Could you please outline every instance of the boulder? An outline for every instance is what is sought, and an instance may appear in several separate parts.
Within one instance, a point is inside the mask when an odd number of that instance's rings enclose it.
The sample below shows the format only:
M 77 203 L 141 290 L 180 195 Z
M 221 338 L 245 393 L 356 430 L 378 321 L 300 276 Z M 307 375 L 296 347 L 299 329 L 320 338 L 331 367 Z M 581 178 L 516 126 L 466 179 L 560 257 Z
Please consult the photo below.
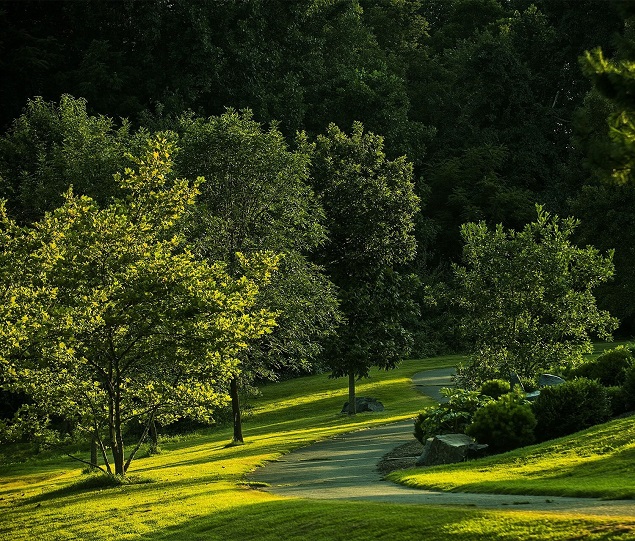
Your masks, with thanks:
M 488 446 L 476 443 L 474 439 L 464 434 L 446 434 L 435 436 L 427 440 L 422 453 L 415 464 L 418 466 L 431 466 L 443 464 L 449 464 L 464 461 L 468 459 L 477 458 L 484 455 Z
M 563 378 L 550 374 L 540 374 L 538 381 L 538 386 L 540 387 L 555 386 L 560 385 L 566 382 Z
M 372 398 L 364 397 L 356 397 L 355 401 L 356 407 L 356 412 L 375 412 L 384 411 L 384 407 L 382 403 L 376 399 Z M 348 408 L 349 402 L 347 401 L 342 408 L 341 413 L 348 413 Z

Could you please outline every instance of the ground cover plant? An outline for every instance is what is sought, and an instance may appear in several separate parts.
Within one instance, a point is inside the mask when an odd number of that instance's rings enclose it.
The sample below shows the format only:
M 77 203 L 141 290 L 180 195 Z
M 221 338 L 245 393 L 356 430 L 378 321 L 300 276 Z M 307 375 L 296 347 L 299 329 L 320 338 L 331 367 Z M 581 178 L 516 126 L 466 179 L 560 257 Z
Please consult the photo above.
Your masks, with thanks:
M 409 378 L 419 370 L 456 365 L 457 356 L 423 361 L 408 361 L 392 372 L 372 371 L 372 378 L 359 386 L 360 394 L 378 397 L 388 408 L 381 414 L 342 415 L 338 413 L 347 395 L 336 380 L 317 375 L 265 386 L 245 421 L 245 445 L 228 445 L 232 435 L 231 426 L 161 443 L 162 454 L 139 458 L 133 465 L 129 476 L 147 482 L 97 488 L 89 487 L 75 462 L 58 455 L 46 455 L 18 463 L 0 449 L 0 538 L 19 540 L 108 539 L 257 539 L 262 540 L 305 539 L 310 531 L 312 539 L 415 539 L 446 540 L 532 539 L 563 540 L 583 535 L 585 539 L 630 539 L 635 529 L 633 518 L 538 514 L 522 511 L 482 511 L 471 509 L 284 499 L 251 489 L 244 484 L 246 472 L 297 447 L 341 432 L 410 417 L 431 401 L 412 390 Z

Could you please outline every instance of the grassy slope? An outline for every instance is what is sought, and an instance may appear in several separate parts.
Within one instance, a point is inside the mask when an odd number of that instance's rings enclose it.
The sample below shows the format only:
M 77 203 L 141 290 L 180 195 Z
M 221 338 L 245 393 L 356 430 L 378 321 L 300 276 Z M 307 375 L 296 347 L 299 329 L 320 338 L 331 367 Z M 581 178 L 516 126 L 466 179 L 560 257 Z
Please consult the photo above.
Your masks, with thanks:
M 0 539 L 25 540 L 105 539 L 214 540 L 252 539 L 277 541 L 311 537 L 312 541 L 345 539 L 349 541 L 376 539 L 483 540 L 506 539 L 632 539 L 635 534 L 635 519 L 537 515 L 519 511 L 491 512 L 471 509 L 418 507 L 368 503 L 289 500 L 245 488 L 240 484 L 245 474 L 257 466 L 299 446 L 352 429 L 410 417 L 428 402 L 409 387 L 409 377 L 419 370 L 455 364 L 456 357 L 421 361 L 408 361 L 395 371 L 374 373 L 373 379 L 359 386 L 359 394 L 377 397 L 388 407 L 383 414 L 363 414 L 351 419 L 338 413 L 346 397 L 343 380 L 329 380 L 324 376 L 304 378 L 265 387 L 261 398 L 257 400 L 245 426 L 245 446 L 227 446 L 232 431 L 219 429 L 163 445 L 163 454 L 134 461 L 131 473 L 153 482 L 106 489 L 79 490 L 75 483 L 82 478 L 77 463 L 62 457 L 36 458 L 24 463 L 11 463 L 10 457 L 4 457 L 0 466 Z
M 467 492 L 547 495 L 583 497 L 600 497 L 614 499 L 635 499 L 635 416 L 606 423 L 570 436 L 476 461 L 448 466 L 395 472 L 388 477 L 392 480 L 412 487 Z M 617 343 L 597 344 L 595 355 L 614 347 Z
M 624 498 L 635 499 L 635 416 L 612 421 L 573 435 L 508 453 L 479 460 L 450 466 L 408 470 L 393 473 L 388 478 L 412 487 L 470 492 L 601 497 L 616 499 Z

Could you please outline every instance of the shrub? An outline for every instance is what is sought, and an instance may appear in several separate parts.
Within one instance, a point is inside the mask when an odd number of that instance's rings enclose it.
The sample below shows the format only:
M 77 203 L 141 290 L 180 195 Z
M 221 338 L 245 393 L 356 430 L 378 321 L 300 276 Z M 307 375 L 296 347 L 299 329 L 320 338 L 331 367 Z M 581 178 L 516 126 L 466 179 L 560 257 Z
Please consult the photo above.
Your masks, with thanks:
M 414 437 L 424 444 L 427 438 L 440 434 L 455 433 L 463 433 L 465 429 L 470 423 L 475 412 L 491 399 L 487 397 L 482 397 L 478 391 L 471 391 L 455 388 L 457 389 L 442 389 L 442 393 L 448 398 L 447 402 L 441 404 L 437 407 L 429 407 L 419 414 L 414 424 Z
M 533 443 L 535 439 L 534 429 L 536 425 L 536 419 L 530 405 L 521 393 L 513 392 L 501 396 L 498 400 L 486 404 L 474 414 L 472 422 L 466 429 L 466 434 L 475 438 L 478 442 L 487 444 L 492 452 L 503 452 Z
M 537 421 L 536 434 L 541 441 L 573 433 L 605 421 L 610 415 L 611 411 L 610 404 L 606 388 L 597 381 L 584 378 L 579 378 L 557 386 L 543 388 L 540 394 L 532 405 Z
M 625 404 L 626 411 L 635 409 L 635 363 L 626 370 L 624 383 L 622 388 Z
M 612 416 L 617 416 L 629 411 L 628 398 L 624 388 L 620 386 L 612 386 L 606 388 L 607 394 L 609 400 Z
M 626 372 L 634 363 L 635 359 L 632 352 L 629 348 L 622 346 L 618 346 L 617 348 L 607 351 L 596 358 L 579 366 L 572 370 L 571 376 L 576 377 L 581 377 L 598 381 L 607 387 L 623 385 L 625 378 Z
M 504 380 L 500 379 L 494 379 L 486 382 L 482 385 L 480 391 L 482 395 L 488 396 L 496 400 L 504 394 L 508 394 L 511 390 L 510 383 Z

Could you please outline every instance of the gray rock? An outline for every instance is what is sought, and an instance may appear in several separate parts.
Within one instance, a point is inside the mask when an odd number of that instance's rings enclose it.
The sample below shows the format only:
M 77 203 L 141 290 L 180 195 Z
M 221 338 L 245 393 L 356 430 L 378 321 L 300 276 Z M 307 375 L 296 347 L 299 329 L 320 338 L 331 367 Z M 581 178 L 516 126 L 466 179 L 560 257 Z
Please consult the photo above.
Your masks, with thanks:
M 538 386 L 540 387 L 555 386 L 560 385 L 566 382 L 563 378 L 554 375 L 548 374 L 540 374 L 538 381 Z
M 476 443 L 474 439 L 464 434 L 446 434 L 442 435 L 438 435 L 432 438 L 428 438 L 421 455 L 416 462 L 416 466 L 429 466 L 461 462 L 473 458 L 477 458 L 484 455 L 488 446 Z
M 364 397 L 356 397 L 355 401 L 356 407 L 356 412 L 375 412 L 384 411 L 384 407 L 382 403 L 376 399 L 372 398 Z M 348 408 L 349 402 L 347 401 L 342 408 L 341 413 L 348 413 Z

